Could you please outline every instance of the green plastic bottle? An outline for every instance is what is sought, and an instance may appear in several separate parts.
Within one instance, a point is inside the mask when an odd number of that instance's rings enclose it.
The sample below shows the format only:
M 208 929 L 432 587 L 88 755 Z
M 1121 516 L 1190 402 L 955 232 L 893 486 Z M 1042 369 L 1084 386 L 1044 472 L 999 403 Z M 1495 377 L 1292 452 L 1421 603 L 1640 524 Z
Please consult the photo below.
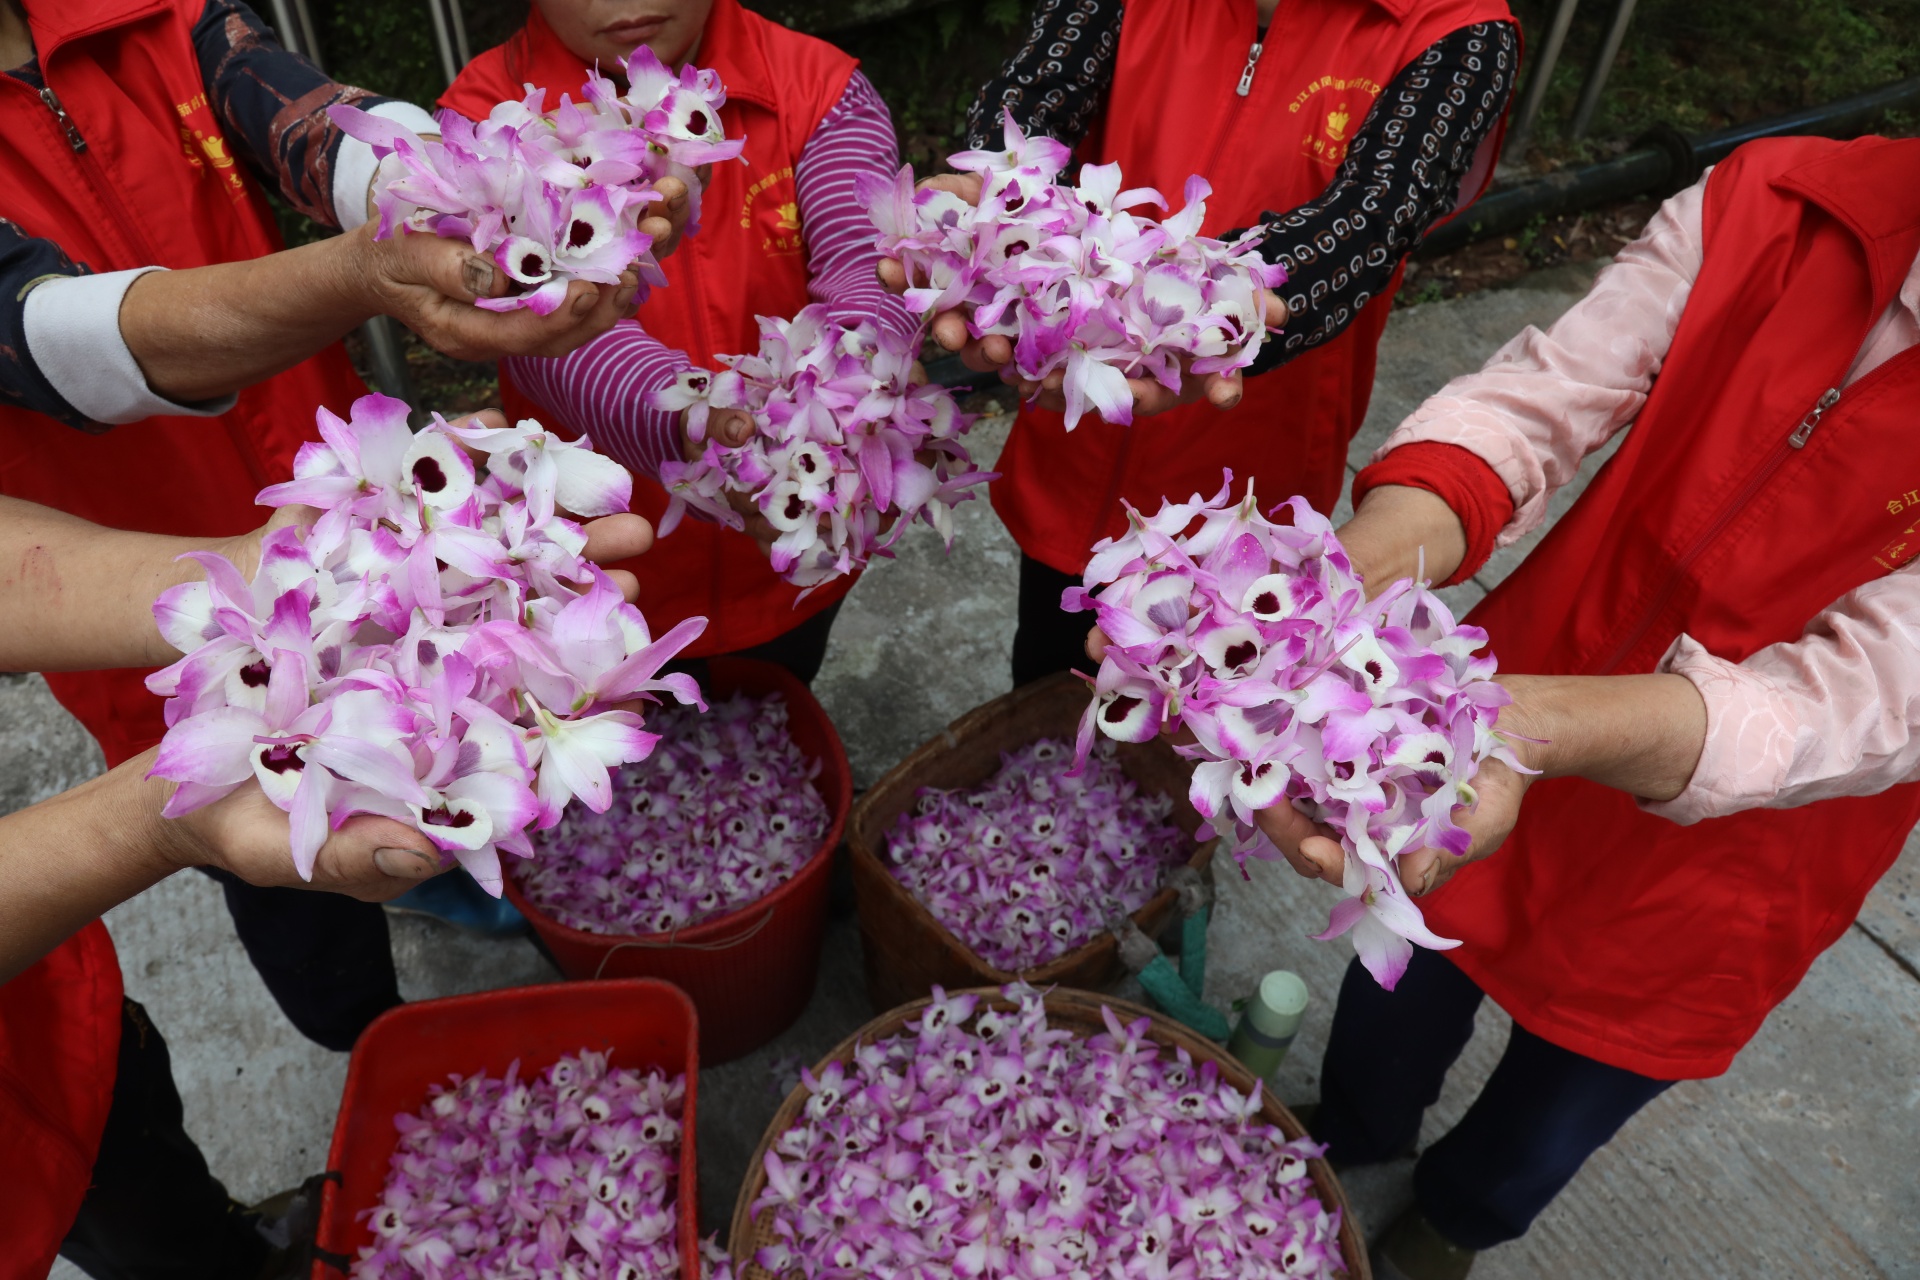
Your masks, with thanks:
M 1308 987 L 1296 973 L 1278 969 L 1265 975 L 1256 991 L 1247 1001 L 1243 1015 L 1228 1044 L 1228 1050 L 1258 1078 L 1268 1081 L 1283 1061 L 1296 1035 L 1309 999 Z

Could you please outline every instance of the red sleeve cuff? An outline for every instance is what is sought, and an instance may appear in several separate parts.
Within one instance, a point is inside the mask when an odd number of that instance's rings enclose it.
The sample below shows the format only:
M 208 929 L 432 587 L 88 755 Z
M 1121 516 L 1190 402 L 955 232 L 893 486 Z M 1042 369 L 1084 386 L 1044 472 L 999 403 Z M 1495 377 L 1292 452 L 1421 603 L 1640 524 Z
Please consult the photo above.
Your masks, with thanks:
M 1432 441 L 1419 441 L 1396 448 L 1385 457 L 1361 470 L 1353 484 L 1353 502 L 1356 508 L 1371 489 L 1390 484 L 1426 490 L 1441 498 L 1463 522 L 1467 551 L 1459 569 L 1440 586 L 1456 585 L 1472 576 L 1490 557 L 1497 535 L 1512 519 L 1514 507 L 1509 491 L 1492 467 L 1476 454 L 1460 446 Z

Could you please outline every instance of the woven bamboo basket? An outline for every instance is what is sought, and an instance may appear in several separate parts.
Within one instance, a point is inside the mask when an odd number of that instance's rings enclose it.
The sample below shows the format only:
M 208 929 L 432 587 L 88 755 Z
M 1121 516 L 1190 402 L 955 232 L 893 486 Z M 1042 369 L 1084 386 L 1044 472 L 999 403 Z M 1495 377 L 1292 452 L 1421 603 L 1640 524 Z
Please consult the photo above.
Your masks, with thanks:
M 1039 986 L 1057 985 L 1096 990 L 1110 986 L 1124 976 L 1115 940 L 1109 932 L 1045 965 L 1016 974 L 991 966 L 951 932 L 888 869 L 885 854 L 889 831 L 922 786 L 949 789 L 979 785 L 999 769 L 1002 755 L 1044 736 L 1072 742 L 1091 695 L 1084 682 L 1069 673 L 1062 673 L 1018 688 L 958 718 L 938 737 L 923 744 L 879 780 L 855 805 L 846 826 L 869 998 L 877 1011 L 928 995 L 933 987 L 1002 986 L 1018 978 Z M 1201 842 L 1195 834 L 1202 820 L 1186 798 L 1191 768 L 1164 739 L 1144 744 L 1118 744 L 1121 768 L 1145 791 L 1174 797 L 1171 822 L 1187 834 L 1191 845 L 1190 866 L 1205 871 L 1217 842 Z M 1178 897 L 1172 889 L 1162 889 L 1132 916 L 1145 934 L 1154 938 L 1171 922 Z
M 1084 991 L 1056 988 L 1044 996 L 1050 1026 L 1086 1037 L 1106 1031 L 1101 1008 L 1110 1007 L 1124 1024 L 1145 1016 L 1150 1020 L 1149 1037 L 1168 1049 L 1185 1049 L 1194 1063 L 1216 1062 L 1223 1081 L 1246 1093 L 1255 1084 L 1252 1074 L 1219 1046 L 1178 1023 L 1136 1004 Z M 779 1108 L 748 1164 L 748 1176 L 737 1197 L 728 1243 L 739 1280 L 778 1280 L 774 1275 L 752 1261 L 757 1250 L 775 1240 L 769 1223 L 756 1222 L 751 1207 L 766 1189 L 765 1158 L 775 1140 L 793 1125 L 809 1095 L 804 1085 L 796 1087 Z M 1373 1280 L 1365 1245 L 1340 1181 L 1324 1159 L 1313 1159 L 1308 1164 L 1316 1195 L 1327 1208 L 1339 1210 L 1341 1222 L 1338 1239 L 1349 1280 Z M 922 998 L 880 1015 L 843 1041 L 813 1066 L 816 1077 L 830 1062 L 850 1063 L 860 1045 L 900 1033 L 931 1001 Z M 1282 1131 L 1290 1140 L 1306 1135 L 1303 1124 L 1269 1092 L 1263 1092 L 1262 1118 Z M 1006 1010 L 1017 1006 L 994 987 L 971 990 L 986 1005 Z

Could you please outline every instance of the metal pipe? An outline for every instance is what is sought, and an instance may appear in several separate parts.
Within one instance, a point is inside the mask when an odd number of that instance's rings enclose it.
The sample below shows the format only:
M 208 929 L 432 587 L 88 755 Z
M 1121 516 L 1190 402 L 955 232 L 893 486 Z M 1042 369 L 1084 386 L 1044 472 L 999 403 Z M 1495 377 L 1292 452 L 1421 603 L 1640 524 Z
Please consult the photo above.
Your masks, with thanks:
M 431 16 L 434 36 L 446 82 L 450 85 L 458 74 L 462 64 L 456 60 L 456 54 L 451 36 L 447 14 L 442 7 L 441 0 L 426 0 Z
M 465 25 L 461 0 L 446 0 L 451 23 L 455 50 L 461 69 L 473 59 Z
M 1515 162 L 1524 161 L 1526 147 L 1541 110 L 1553 71 L 1561 55 L 1579 0 L 1558 0 L 1546 40 L 1532 68 L 1521 106 L 1508 133 L 1504 154 L 1512 156 Z
M 1570 136 L 1575 139 L 1584 137 L 1597 109 L 1602 91 L 1617 56 L 1636 5 L 1636 0 L 1618 0 L 1612 23 L 1591 67 L 1575 111 Z
M 1738 145 L 1756 138 L 1792 134 L 1841 137 L 1858 135 L 1889 110 L 1920 108 L 1920 76 L 1828 104 L 1688 138 L 1671 128 L 1651 131 L 1635 149 L 1613 160 L 1558 173 L 1486 196 L 1464 213 L 1432 231 L 1415 252 L 1423 258 L 1445 254 L 1473 242 L 1520 229 L 1536 218 L 1550 217 L 1649 192 L 1674 191 L 1696 180 L 1703 168 L 1722 159 Z

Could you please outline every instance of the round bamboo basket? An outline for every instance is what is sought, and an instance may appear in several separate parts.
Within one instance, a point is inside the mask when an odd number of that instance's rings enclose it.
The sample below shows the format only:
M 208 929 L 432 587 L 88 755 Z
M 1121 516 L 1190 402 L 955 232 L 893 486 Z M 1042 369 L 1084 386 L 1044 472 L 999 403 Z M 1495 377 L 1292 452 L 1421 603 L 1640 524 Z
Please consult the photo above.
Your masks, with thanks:
M 1013 974 L 989 964 L 935 917 L 890 871 L 885 857 L 889 832 L 923 786 L 947 789 L 976 786 L 999 770 L 1002 755 L 1044 736 L 1072 743 L 1091 694 L 1084 681 L 1064 672 L 1018 688 L 965 714 L 894 767 L 856 802 L 846 827 L 869 999 L 875 1011 L 927 996 L 935 985 L 950 989 L 1025 981 L 1039 987 L 1062 986 L 1095 990 L 1110 986 L 1125 976 L 1113 935 L 1108 932 L 1042 966 Z M 1120 767 L 1144 792 L 1172 796 L 1175 806 L 1168 821 L 1186 833 L 1191 843 L 1188 865 L 1204 872 L 1211 862 L 1218 841 L 1201 842 L 1195 834 L 1202 820 L 1186 798 L 1192 766 L 1177 755 L 1166 739 L 1143 744 L 1117 744 Z M 1164 888 L 1132 915 L 1144 933 L 1155 938 L 1174 918 L 1178 895 Z
M 1106 1031 L 1100 1009 L 1110 1007 L 1124 1024 L 1142 1017 L 1150 1019 L 1149 1037 L 1167 1049 L 1185 1049 L 1194 1063 L 1215 1062 L 1222 1080 L 1247 1093 L 1256 1082 L 1248 1070 L 1219 1046 L 1178 1023 L 1140 1005 L 1079 990 L 1056 988 L 1044 996 L 1050 1026 L 1087 1037 Z M 770 1227 L 757 1222 L 750 1208 L 766 1189 L 765 1158 L 773 1142 L 793 1124 L 809 1095 L 803 1084 L 789 1094 L 766 1130 L 748 1165 L 748 1175 L 738 1195 L 731 1224 L 729 1245 L 740 1280 L 779 1280 L 753 1262 L 755 1251 L 774 1240 Z M 1349 1280 L 1373 1280 L 1365 1245 L 1341 1184 L 1324 1158 L 1308 1162 L 1315 1193 L 1324 1205 L 1340 1212 L 1339 1242 Z M 849 1063 L 860 1045 L 900 1033 L 931 1001 L 922 998 L 889 1011 L 853 1033 L 813 1066 L 816 1075 L 832 1062 Z M 1262 1118 L 1293 1140 L 1306 1135 L 1303 1124 L 1269 1092 L 1263 1092 Z M 1015 1003 L 990 986 L 963 993 L 978 996 L 984 1006 L 1014 1009 Z

